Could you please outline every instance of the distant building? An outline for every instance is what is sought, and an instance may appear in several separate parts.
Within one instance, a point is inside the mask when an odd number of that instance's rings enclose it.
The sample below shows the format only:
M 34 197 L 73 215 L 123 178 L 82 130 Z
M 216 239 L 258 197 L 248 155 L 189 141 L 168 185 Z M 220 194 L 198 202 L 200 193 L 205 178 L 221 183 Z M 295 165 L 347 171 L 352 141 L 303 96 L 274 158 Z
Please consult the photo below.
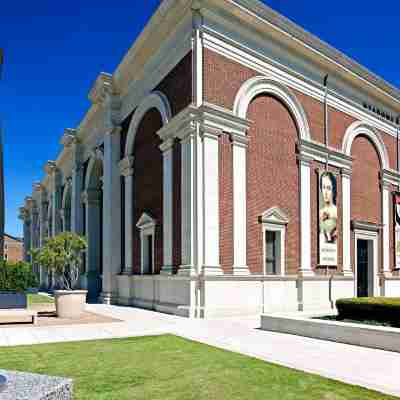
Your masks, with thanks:
M 4 235 L 4 250 L 3 248 L 4 259 L 10 261 L 15 262 L 22 261 L 23 259 L 23 240 L 20 238 L 14 237 L 6 233 Z

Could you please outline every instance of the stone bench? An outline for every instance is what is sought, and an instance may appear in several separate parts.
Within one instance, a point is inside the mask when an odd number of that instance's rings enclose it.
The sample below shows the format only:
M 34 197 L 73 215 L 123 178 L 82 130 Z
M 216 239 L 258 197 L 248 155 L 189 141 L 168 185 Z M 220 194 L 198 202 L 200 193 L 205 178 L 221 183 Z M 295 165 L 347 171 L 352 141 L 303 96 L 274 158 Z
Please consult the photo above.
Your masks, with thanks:
M 14 322 L 21 322 L 18 320 L 24 318 L 28 317 L 31 318 L 31 322 L 34 324 L 38 323 L 37 322 L 37 312 L 35 311 L 30 310 L 26 309 L 0 309 L 0 323 L 9 322 L 7 323 Z
M 6 376 L 6 383 L 2 386 L 0 386 L 0 400 L 73 400 L 73 381 L 70 379 L 58 377 L 54 377 L 29 373 L 10 371 L 0 370 L 0 375 Z

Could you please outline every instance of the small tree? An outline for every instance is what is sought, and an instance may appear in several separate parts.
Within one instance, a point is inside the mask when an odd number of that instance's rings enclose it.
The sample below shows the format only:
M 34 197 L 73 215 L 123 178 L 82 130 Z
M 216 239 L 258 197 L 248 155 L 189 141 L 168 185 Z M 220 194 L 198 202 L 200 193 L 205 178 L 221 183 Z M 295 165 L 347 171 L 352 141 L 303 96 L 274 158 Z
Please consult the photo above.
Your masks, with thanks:
M 61 288 L 68 290 L 73 290 L 76 286 L 78 282 L 81 270 L 82 258 L 83 251 L 87 248 L 87 244 L 85 238 L 74 233 L 68 232 L 63 232 L 47 240 L 45 244 L 41 248 L 32 250 L 31 253 L 33 262 L 38 264 L 52 272 L 59 281 Z

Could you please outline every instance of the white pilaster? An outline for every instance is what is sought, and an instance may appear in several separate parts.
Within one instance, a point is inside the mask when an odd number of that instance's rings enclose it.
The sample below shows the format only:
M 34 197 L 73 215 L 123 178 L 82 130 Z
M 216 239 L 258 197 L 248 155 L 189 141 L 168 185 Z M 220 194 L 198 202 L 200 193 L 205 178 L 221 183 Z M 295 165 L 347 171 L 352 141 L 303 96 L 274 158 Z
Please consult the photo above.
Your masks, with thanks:
M 20 207 L 19 212 L 19 219 L 23 221 L 23 256 L 24 261 L 29 262 L 30 260 L 29 249 L 30 251 L 30 218 L 29 211 L 24 207 Z
M 390 223 L 389 212 L 391 204 L 390 203 L 390 183 L 382 182 L 381 187 L 382 199 L 381 203 L 382 205 L 382 223 L 383 227 L 382 232 L 382 260 L 383 262 L 382 271 L 385 276 L 389 276 L 391 274 L 390 263 Z
M 122 272 L 123 275 L 130 275 L 133 271 L 133 232 L 135 224 L 134 221 L 134 205 L 133 203 L 134 199 L 133 195 L 134 190 L 133 161 L 134 161 L 133 156 L 128 156 L 119 162 L 120 173 L 124 178 L 125 189 L 124 192 L 125 199 L 124 204 L 125 209 L 124 216 L 125 248 L 125 261 Z
M 181 237 L 182 255 L 181 253 L 182 262 L 178 274 L 197 274 L 195 267 L 196 263 L 195 256 L 195 243 L 196 239 L 195 218 L 197 214 L 195 208 L 195 200 L 196 196 L 195 189 L 195 181 L 196 177 L 195 164 L 195 156 L 196 144 L 195 137 L 196 135 L 194 130 L 190 129 L 181 135 L 181 189 L 182 227 Z
M 163 265 L 161 270 L 161 274 L 172 274 L 174 269 L 173 264 L 173 153 L 174 139 L 170 138 L 163 142 L 160 146 L 160 148 L 163 154 L 163 222 L 162 220 L 163 228 Z
M 220 263 L 220 243 L 219 220 L 219 139 L 220 131 L 209 128 L 203 128 L 202 137 L 203 142 L 202 163 L 202 168 L 203 172 L 202 183 L 203 188 L 199 188 L 203 195 L 203 202 L 204 206 L 202 215 L 204 219 L 203 224 L 203 259 L 202 274 L 222 274 Z
M 233 249 L 234 255 L 233 270 L 233 274 L 249 274 L 249 270 L 247 264 L 247 152 L 248 140 L 247 136 L 239 134 L 231 134 L 233 165 Z
M 119 166 L 120 150 L 120 127 L 115 127 L 105 134 L 104 141 L 104 151 L 103 206 L 103 279 L 101 299 L 103 303 L 109 304 L 113 296 L 117 294 L 117 285 L 116 276 L 121 272 L 121 183 Z
M 343 260 L 343 274 L 348 276 L 352 276 L 353 274 L 351 262 L 351 220 L 351 170 L 346 169 L 342 169 L 341 173 L 342 185 L 342 226 Z
M 73 162 L 72 177 L 72 183 L 71 206 L 71 231 L 78 234 L 83 234 L 83 210 L 81 198 L 83 185 L 83 166 L 81 160 L 81 152 L 82 150 L 79 142 L 76 138 L 72 145 L 72 158 Z
M 86 269 L 87 287 L 89 291 L 89 296 L 93 294 L 97 294 L 97 288 L 98 284 L 97 280 L 100 273 L 100 267 L 101 263 L 99 246 L 102 246 L 100 229 L 101 229 L 100 219 L 101 207 L 101 195 L 100 190 L 88 189 L 82 193 L 82 201 L 85 205 L 86 213 L 85 212 L 86 220 L 86 235 L 88 244 L 88 248 L 86 252 Z
M 310 167 L 312 159 L 301 155 L 298 158 L 300 182 L 300 261 L 299 275 L 308 276 L 314 275 L 311 264 L 311 169 Z

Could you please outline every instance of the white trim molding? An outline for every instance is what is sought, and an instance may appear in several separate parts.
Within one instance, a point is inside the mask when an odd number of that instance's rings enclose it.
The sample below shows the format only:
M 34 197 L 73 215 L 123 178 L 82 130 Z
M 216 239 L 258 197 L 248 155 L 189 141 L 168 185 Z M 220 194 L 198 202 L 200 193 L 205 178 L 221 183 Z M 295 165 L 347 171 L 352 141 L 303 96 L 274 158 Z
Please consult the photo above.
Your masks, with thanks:
M 357 287 L 358 283 L 357 246 L 357 242 L 359 239 L 368 241 L 372 242 L 372 248 L 373 256 L 372 260 L 367 260 L 372 263 L 371 268 L 373 269 L 371 270 L 373 277 L 372 281 L 368 275 L 368 296 L 379 296 L 380 294 L 379 288 L 378 269 L 378 254 L 379 248 L 378 244 L 379 232 L 379 227 L 365 223 L 353 222 L 354 236 L 354 257 L 355 263 L 354 286 L 354 296 L 358 296 L 358 289 Z
M 299 275 L 304 276 L 310 276 L 314 275 L 311 263 L 311 165 L 312 159 L 305 156 L 299 155 L 298 158 L 299 167 L 300 185 L 299 192 L 300 190 L 300 250 L 300 264 Z
M 143 213 L 139 219 L 136 225 L 140 232 L 140 238 L 141 246 L 140 244 L 141 252 L 141 274 L 154 274 L 155 260 L 155 231 L 157 222 L 148 213 Z M 146 240 L 150 235 L 152 242 L 152 260 L 149 260 L 149 253 L 148 244 Z M 151 265 L 148 264 L 151 262 Z
M 351 264 L 351 176 L 352 172 L 351 169 L 342 168 L 341 172 L 342 186 L 342 218 L 343 258 L 343 275 L 348 276 L 353 276 L 353 272 Z
M 125 157 L 133 154 L 134 145 L 137 131 L 142 120 L 145 115 L 150 109 L 154 108 L 158 110 L 161 116 L 163 125 L 167 125 L 171 118 L 172 114 L 170 105 L 167 97 L 161 91 L 156 91 L 151 93 L 143 100 L 135 111 L 131 122 L 129 128 L 127 136 L 125 151 Z
M 378 153 L 380 160 L 381 165 L 381 169 L 390 169 L 389 158 L 388 153 L 386 147 L 378 130 L 372 127 L 366 123 L 361 121 L 356 121 L 348 127 L 348 128 L 343 139 L 342 152 L 348 156 L 351 156 L 351 148 L 354 140 L 357 136 L 362 135 L 367 136 L 371 140 L 375 147 Z
M 134 156 L 127 156 L 119 162 L 119 167 L 121 175 L 124 177 L 125 193 L 125 199 L 124 203 L 125 207 L 124 219 L 125 245 L 125 262 L 122 268 L 122 275 L 130 275 L 133 271 L 133 247 L 134 211 L 133 203 L 134 187 L 134 180 L 133 176 L 134 172 Z
M 306 114 L 301 104 L 291 90 L 280 82 L 269 76 L 256 76 L 245 82 L 239 90 L 234 101 L 233 113 L 239 117 L 246 118 L 249 105 L 252 100 L 258 95 L 263 93 L 273 95 L 280 99 L 288 108 L 296 122 L 299 133 L 299 139 L 311 140 L 310 129 Z
M 285 257 L 286 233 L 287 223 L 289 223 L 289 219 L 284 211 L 277 207 L 272 207 L 264 212 L 260 217 L 260 223 L 262 224 L 263 250 L 263 257 L 264 275 L 267 275 L 266 256 L 266 243 L 265 236 L 267 231 L 277 232 L 279 235 L 277 248 L 278 252 L 278 261 L 275 275 L 285 276 L 285 265 L 286 264 Z

